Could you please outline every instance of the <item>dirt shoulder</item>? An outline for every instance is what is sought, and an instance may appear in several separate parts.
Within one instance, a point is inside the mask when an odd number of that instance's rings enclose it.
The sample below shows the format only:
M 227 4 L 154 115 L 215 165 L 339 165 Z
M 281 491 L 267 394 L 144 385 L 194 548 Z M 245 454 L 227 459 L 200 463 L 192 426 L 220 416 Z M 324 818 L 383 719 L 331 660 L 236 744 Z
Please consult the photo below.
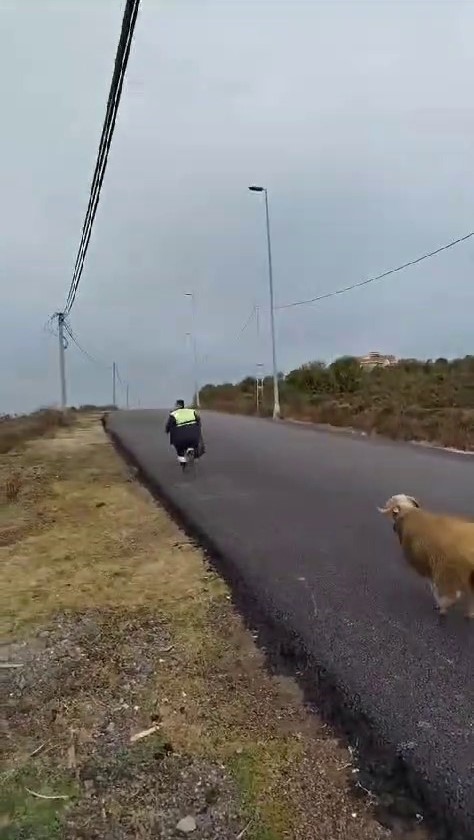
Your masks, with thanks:
M 357 769 L 348 750 L 314 714 L 307 713 L 295 683 L 269 674 L 249 632 L 233 608 L 227 588 L 208 566 L 204 556 L 130 476 L 105 436 L 96 417 L 81 417 L 73 427 L 60 430 L 54 438 L 37 440 L 0 457 L 0 531 L 2 643 L 0 676 L 6 700 L 0 797 L 0 836 L 6 840 L 70 838 L 171 838 L 188 836 L 209 840 L 333 840 L 374 840 L 422 835 L 391 832 L 374 819 L 368 798 L 356 795 Z

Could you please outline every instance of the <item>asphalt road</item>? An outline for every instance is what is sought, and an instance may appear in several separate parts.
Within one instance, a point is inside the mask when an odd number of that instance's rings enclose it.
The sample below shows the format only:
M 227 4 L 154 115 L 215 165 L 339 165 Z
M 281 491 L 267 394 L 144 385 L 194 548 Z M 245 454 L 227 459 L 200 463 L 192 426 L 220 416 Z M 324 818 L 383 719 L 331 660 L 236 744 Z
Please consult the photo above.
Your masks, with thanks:
M 357 712 L 366 714 L 383 740 L 400 750 L 420 779 L 427 781 L 435 802 L 457 822 L 457 837 L 474 837 L 474 624 L 453 613 L 441 627 L 424 583 L 405 565 L 389 522 L 375 510 L 396 492 L 414 494 L 425 506 L 474 515 L 474 457 L 450 454 L 422 448 L 248 418 L 203 414 L 204 435 L 208 449 L 193 480 L 182 476 L 163 430 L 166 414 L 151 410 L 111 414 L 110 426 L 148 474 L 185 513 L 188 519 L 202 527 L 222 554 L 236 564 L 265 610 L 291 629 L 323 667 L 329 668 Z

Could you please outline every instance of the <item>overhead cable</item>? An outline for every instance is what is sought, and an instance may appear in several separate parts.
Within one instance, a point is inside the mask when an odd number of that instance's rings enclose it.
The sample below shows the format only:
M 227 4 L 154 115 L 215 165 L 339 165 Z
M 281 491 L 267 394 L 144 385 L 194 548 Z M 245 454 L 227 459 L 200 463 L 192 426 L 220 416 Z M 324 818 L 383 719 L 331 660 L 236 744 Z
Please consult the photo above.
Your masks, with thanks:
M 368 279 L 360 281 L 339 289 L 324 293 L 315 297 L 276 306 L 275 310 L 282 310 L 306 305 L 310 305 L 319 301 L 349 292 L 353 290 L 381 280 L 387 277 L 417 264 L 468 240 L 474 236 L 474 230 L 466 235 L 452 241 L 445 245 L 396 267 Z
M 69 314 L 74 303 L 82 274 L 101 191 L 121 96 L 122 88 L 129 57 L 140 0 L 126 0 L 120 37 L 116 55 L 113 75 L 111 83 L 96 163 L 91 186 L 89 201 L 83 225 L 81 238 L 65 308 L 65 314 Z
M 71 340 L 85 357 L 94 364 L 107 369 L 111 369 L 111 365 L 109 365 L 101 360 L 98 359 L 86 350 L 83 346 L 79 341 L 74 333 L 70 324 L 65 320 L 64 323 L 64 329 L 67 334 Z

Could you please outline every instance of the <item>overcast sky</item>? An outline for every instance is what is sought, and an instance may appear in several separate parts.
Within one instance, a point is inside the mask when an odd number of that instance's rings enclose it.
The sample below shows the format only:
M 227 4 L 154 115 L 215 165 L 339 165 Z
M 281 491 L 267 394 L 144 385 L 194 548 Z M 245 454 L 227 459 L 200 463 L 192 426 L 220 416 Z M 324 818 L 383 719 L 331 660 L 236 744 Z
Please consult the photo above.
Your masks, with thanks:
M 263 199 L 246 191 L 251 182 L 269 187 L 276 303 L 309 297 L 358 281 L 410 259 L 474 229 L 474 120 L 472 86 L 474 75 L 474 2 L 419 0 L 142 0 L 106 177 L 89 251 L 71 322 L 80 342 L 105 365 L 94 365 L 73 346 L 66 352 L 70 403 L 111 400 L 111 374 L 107 366 L 115 359 L 136 403 L 165 406 L 192 389 L 191 308 L 183 293 L 195 290 L 201 381 L 240 379 L 262 361 L 269 370 L 268 290 Z M 2 0 L 0 12 L 0 188 L 1 368 L 0 411 L 32 409 L 58 400 L 57 340 L 43 329 L 50 314 L 64 306 L 88 198 L 123 11 L 121 0 Z M 473 353 L 474 245 L 473 241 L 379 283 L 327 301 L 277 313 L 278 365 L 283 371 L 311 359 L 378 350 L 399 355 L 431 357 Z M 254 322 L 238 337 L 254 303 L 261 307 L 260 347 Z

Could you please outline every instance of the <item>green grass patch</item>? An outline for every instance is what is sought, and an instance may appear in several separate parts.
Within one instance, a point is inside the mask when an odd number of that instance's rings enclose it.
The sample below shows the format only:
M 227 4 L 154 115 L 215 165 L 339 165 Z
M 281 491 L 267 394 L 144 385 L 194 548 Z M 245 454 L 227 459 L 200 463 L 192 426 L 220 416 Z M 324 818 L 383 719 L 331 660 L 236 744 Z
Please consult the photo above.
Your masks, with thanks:
M 251 824 L 248 833 L 249 840 L 280 840 L 288 835 L 290 828 L 290 809 L 285 803 L 285 797 L 281 795 L 285 772 L 299 750 L 298 745 L 293 742 L 278 739 L 273 741 L 267 741 L 250 746 L 239 755 L 235 756 L 231 762 L 231 769 Z
M 0 795 L 0 811 L 2 818 L 0 825 L 0 840 L 57 840 L 61 837 L 61 829 L 60 814 L 77 799 L 79 791 L 77 783 L 71 777 L 57 773 L 52 773 L 45 769 L 18 769 L 10 775 L 6 774 L 1 782 Z M 44 796 L 67 796 L 69 799 L 43 799 L 33 796 L 28 789 Z

